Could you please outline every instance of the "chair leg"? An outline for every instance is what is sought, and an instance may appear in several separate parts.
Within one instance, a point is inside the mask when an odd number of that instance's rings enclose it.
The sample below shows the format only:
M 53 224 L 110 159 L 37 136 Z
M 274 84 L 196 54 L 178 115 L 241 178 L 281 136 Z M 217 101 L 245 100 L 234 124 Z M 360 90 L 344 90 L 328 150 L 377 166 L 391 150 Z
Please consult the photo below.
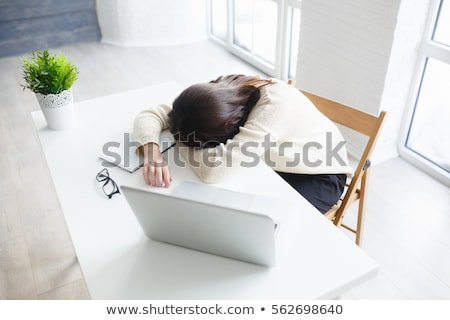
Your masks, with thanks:
M 368 167 L 364 172 L 361 178 L 360 195 L 358 208 L 358 212 L 356 232 L 356 239 L 355 241 L 358 246 L 360 246 L 362 238 L 365 217 L 366 197 L 367 187 L 369 180 L 370 167 Z

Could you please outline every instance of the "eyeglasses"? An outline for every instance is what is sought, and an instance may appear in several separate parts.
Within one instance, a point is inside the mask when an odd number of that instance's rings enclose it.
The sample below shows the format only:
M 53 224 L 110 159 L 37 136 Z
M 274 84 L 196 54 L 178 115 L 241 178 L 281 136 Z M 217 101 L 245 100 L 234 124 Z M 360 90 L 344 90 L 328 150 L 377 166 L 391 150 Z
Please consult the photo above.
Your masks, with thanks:
M 97 174 L 96 179 L 99 182 L 104 182 L 102 187 L 103 193 L 107 196 L 110 200 L 114 194 L 120 194 L 120 191 L 115 181 L 111 178 L 110 179 L 109 171 L 105 168 L 104 168 Z

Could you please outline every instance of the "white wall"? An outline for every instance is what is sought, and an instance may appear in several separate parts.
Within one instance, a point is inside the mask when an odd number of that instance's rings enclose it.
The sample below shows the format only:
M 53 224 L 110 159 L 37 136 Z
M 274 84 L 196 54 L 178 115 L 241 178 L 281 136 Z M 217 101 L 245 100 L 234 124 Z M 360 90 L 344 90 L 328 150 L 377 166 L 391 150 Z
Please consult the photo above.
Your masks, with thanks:
M 377 115 L 381 109 L 388 111 L 388 117 L 374 154 L 375 162 L 396 156 L 400 129 L 400 123 L 408 98 L 408 92 L 417 58 L 419 42 L 421 38 L 429 0 L 342 0 L 338 1 L 322 0 L 302 0 L 302 15 L 296 85 L 303 89 L 358 108 Z M 362 140 L 349 147 L 350 152 L 355 151 Z M 347 137 L 351 135 L 353 140 L 353 134 L 346 132 Z
M 102 36 L 102 42 L 124 46 L 160 46 L 181 44 L 199 41 L 207 39 L 207 5 L 206 0 L 114 0 L 96 0 L 97 8 L 97 13 Z

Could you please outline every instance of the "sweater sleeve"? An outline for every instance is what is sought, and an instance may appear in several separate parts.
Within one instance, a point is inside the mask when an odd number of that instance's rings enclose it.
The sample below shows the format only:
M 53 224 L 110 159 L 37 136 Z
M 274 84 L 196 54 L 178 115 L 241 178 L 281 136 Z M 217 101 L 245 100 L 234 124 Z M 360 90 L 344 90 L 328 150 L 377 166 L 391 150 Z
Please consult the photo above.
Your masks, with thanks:
M 225 180 L 237 174 L 242 170 L 246 168 L 255 166 L 260 161 L 264 151 L 263 145 L 267 135 L 265 131 L 248 129 L 242 126 L 240 131 L 233 139 L 229 139 L 225 144 L 223 143 L 211 148 L 191 148 L 181 144 L 178 149 L 180 153 L 201 180 L 206 183 L 217 183 Z
M 155 107 L 149 108 L 143 111 L 137 115 L 134 121 L 133 130 L 133 137 L 135 141 L 142 145 L 152 142 L 158 144 L 160 136 L 162 130 L 168 129 L 168 114 L 172 108 L 170 105 L 162 104 Z

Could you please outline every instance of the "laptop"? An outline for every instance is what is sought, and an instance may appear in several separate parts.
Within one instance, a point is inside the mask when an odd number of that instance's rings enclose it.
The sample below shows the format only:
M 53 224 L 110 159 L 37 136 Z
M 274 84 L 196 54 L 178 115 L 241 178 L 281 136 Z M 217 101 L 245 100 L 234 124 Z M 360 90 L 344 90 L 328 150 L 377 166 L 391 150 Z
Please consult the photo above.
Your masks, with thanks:
M 280 225 L 274 221 L 270 215 L 275 210 L 281 210 L 281 200 L 272 198 L 232 191 L 205 184 L 187 181 L 183 181 L 169 194 L 152 191 L 152 189 L 140 189 L 129 186 L 121 185 L 121 190 L 133 211 L 144 232 L 150 239 L 204 252 L 251 263 L 270 267 L 275 265 L 275 238 Z

